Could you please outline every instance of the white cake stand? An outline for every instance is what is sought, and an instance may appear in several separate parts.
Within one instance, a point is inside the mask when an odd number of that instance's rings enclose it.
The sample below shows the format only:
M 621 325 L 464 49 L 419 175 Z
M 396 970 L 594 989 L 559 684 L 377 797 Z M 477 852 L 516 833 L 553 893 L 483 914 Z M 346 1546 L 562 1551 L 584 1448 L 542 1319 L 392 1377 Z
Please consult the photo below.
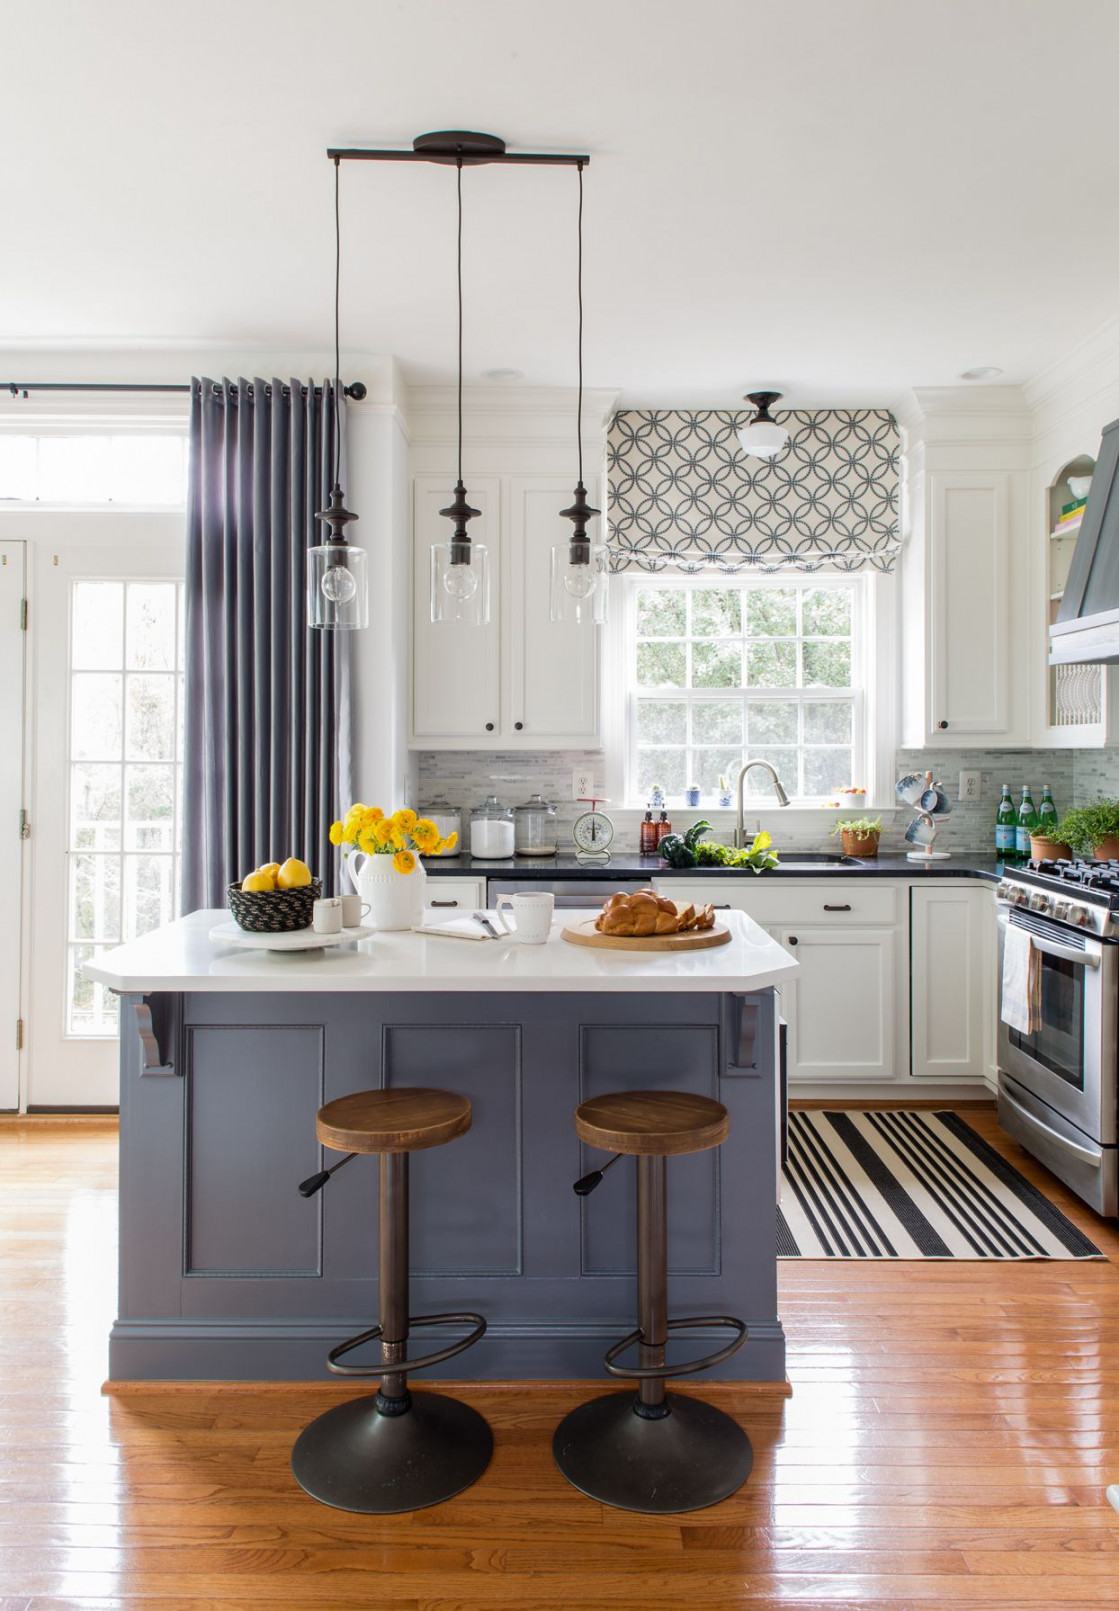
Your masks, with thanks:
M 256 934 L 243 930 L 234 921 L 229 920 L 210 929 L 209 938 L 219 944 L 281 953 L 302 952 L 334 947 L 368 937 L 375 932 L 373 928 L 361 926 L 346 928 L 335 934 L 320 934 L 309 928 L 289 932 Z

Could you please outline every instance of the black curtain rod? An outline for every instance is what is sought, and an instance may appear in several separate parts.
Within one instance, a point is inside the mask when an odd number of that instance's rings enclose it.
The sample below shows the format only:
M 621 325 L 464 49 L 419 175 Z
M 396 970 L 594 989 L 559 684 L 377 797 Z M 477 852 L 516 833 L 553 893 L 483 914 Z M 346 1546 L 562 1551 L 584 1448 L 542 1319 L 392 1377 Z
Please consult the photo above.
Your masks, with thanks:
M 7 390 L 11 396 L 27 398 L 30 391 L 123 393 L 190 393 L 190 384 L 75 383 L 41 382 L 14 383 L 0 383 L 0 388 Z M 360 381 L 342 387 L 345 396 L 357 402 L 367 396 L 367 386 Z M 214 382 L 214 395 L 221 395 L 222 388 Z M 291 389 L 285 385 L 282 389 L 285 396 L 289 395 Z M 316 395 L 321 395 L 322 388 L 317 385 L 314 389 Z M 307 395 L 307 387 L 300 387 L 300 394 Z M 266 386 L 266 394 L 271 395 L 272 388 L 270 384 Z M 250 384 L 247 389 L 251 396 L 254 387 Z

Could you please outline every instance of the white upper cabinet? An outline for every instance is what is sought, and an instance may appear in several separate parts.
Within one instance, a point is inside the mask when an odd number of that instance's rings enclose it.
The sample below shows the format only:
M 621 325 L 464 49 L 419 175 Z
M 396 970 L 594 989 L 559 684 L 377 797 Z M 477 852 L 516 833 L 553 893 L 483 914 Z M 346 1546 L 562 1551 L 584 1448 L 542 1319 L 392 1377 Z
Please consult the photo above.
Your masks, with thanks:
M 1010 640 L 1009 602 L 1012 561 L 1010 536 L 1011 478 L 1007 473 L 947 472 L 930 475 L 931 521 L 928 549 L 929 614 L 928 735 L 940 735 L 956 746 L 977 739 L 1010 738 L 1016 729 L 1012 707 L 1012 648 Z

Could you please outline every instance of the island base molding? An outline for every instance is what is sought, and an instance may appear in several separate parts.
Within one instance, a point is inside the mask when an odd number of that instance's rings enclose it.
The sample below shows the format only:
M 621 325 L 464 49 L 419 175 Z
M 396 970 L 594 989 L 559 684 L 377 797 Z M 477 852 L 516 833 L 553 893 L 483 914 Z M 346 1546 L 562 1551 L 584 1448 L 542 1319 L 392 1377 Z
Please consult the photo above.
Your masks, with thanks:
M 260 1322 L 217 1325 L 213 1323 L 117 1321 L 110 1334 L 110 1378 L 104 1390 L 112 1395 L 133 1384 L 190 1380 L 203 1390 L 224 1382 L 344 1385 L 325 1368 L 326 1351 L 362 1324 L 351 1316 L 335 1323 Z M 608 1386 L 601 1359 L 627 1320 L 620 1316 L 592 1327 L 534 1327 L 491 1325 L 482 1344 L 471 1355 L 443 1363 L 432 1381 L 522 1384 L 535 1381 L 575 1380 Z M 789 1392 L 785 1377 L 785 1337 L 781 1323 L 750 1320 L 748 1341 L 733 1358 L 705 1373 L 703 1380 Z M 690 1357 L 720 1344 L 725 1334 L 697 1328 L 686 1344 Z

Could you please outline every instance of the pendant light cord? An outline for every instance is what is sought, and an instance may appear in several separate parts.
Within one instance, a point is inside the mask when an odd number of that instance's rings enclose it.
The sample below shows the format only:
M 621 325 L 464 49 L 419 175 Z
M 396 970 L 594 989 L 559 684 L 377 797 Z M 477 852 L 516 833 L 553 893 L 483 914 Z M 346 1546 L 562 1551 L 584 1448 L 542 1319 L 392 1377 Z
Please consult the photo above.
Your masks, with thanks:
M 457 162 L 457 283 L 458 309 L 458 381 L 457 404 L 457 441 L 458 483 L 462 483 L 463 397 L 463 296 L 462 251 L 463 215 L 462 200 L 462 158 L 460 153 Z
M 336 243 L 334 331 L 335 337 L 335 372 L 334 381 L 335 445 L 333 485 L 340 485 L 340 460 L 341 450 L 340 427 L 340 279 L 341 248 L 340 237 L 340 159 L 335 157 L 335 221 Z
M 580 486 L 583 480 L 582 436 L 581 426 L 583 393 L 583 291 L 582 282 L 583 260 L 583 162 L 577 164 L 578 180 L 578 228 L 577 233 L 578 249 L 577 264 L 578 310 L 578 389 L 577 422 L 578 479 Z

